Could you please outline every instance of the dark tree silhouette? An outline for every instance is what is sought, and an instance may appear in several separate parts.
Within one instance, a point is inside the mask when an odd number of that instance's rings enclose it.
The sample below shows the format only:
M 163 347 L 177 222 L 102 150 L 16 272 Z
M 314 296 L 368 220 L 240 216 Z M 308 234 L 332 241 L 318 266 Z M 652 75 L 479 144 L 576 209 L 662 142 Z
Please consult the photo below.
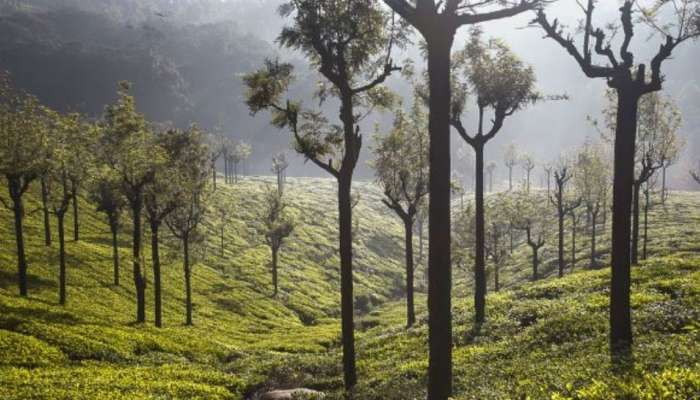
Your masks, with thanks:
M 513 207 L 511 211 L 513 227 L 520 230 L 524 231 L 526 235 L 526 243 L 530 247 L 532 254 L 532 281 L 540 279 L 539 268 L 540 262 L 539 253 L 541 249 L 546 243 L 546 238 L 548 234 L 548 227 L 550 222 L 547 217 L 547 211 L 543 205 L 544 203 L 540 197 L 526 193 L 517 193 L 513 201 Z
M 574 184 L 582 199 L 582 203 L 585 209 L 590 228 L 590 251 L 589 268 L 593 268 L 598 266 L 596 258 L 597 233 L 599 218 L 604 207 L 609 193 L 610 177 L 610 170 L 607 159 L 605 157 L 605 147 L 598 143 L 586 142 L 578 152 L 576 160 L 576 166 L 577 172 L 574 177 Z
M 97 177 L 90 191 L 90 198 L 96 206 L 96 210 L 106 215 L 111 235 L 113 270 L 113 282 L 115 286 L 120 286 L 120 263 L 118 243 L 118 236 L 121 225 L 120 221 L 123 210 L 126 204 L 124 197 L 120 191 L 119 184 L 115 179 L 108 174 L 104 174 Z
M 393 129 L 388 135 L 384 136 L 377 134 L 376 139 L 377 143 L 374 150 L 375 156 L 374 166 L 378 183 L 383 189 L 385 198 L 381 200 L 389 208 L 394 211 L 404 224 L 405 244 L 407 327 L 411 327 L 415 323 L 413 235 L 416 216 L 428 192 L 428 145 L 427 120 L 421 107 L 419 98 L 415 98 L 413 107 L 408 117 L 402 110 L 396 111 Z
M 668 59 L 678 45 L 700 34 L 695 5 L 687 2 L 681 3 L 682 9 L 677 7 L 672 11 L 679 18 L 673 23 L 658 25 L 653 18 L 659 12 L 640 12 L 641 18 L 659 32 L 665 39 L 650 62 L 650 79 L 647 79 L 647 64 L 640 64 L 634 69 L 635 57 L 629 48 L 634 34 L 633 8 L 636 3 L 631 0 L 625 0 L 620 9 L 620 18 L 622 37 L 618 55 L 613 50 L 609 32 L 594 27 L 593 17 L 595 5 L 595 0 L 589 0 L 581 7 L 586 18 L 581 30 L 583 34 L 583 44 L 580 50 L 572 38 L 564 33 L 557 20 L 550 21 L 543 9 L 539 11 L 534 22 L 542 27 L 548 37 L 552 39 L 573 57 L 588 78 L 605 78 L 608 86 L 616 91 L 618 99 L 614 151 L 612 260 L 612 270 L 610 302 L 610 349 L 615 363 L 631 360 L 632 334 L 630 304 L 630 253 L 632 198 L 632 187 L 634 179 L 635 142 L 637 126 L 638 102 L 643 94 L 661 90 L 663 81 L 661 69 L 664 61 Z M 606 61 L 598 65 L 593 59 L 593 51 Z M 669 2 L 660 2 L 659 7 L 671 7 Z
M 503 42 L 492 40 L 485 44 L 479 30 L 475 28 L 467 45 L 455 58 L 454 67 L 458 71 L 454 72 L 451 124 L 465 141 L 474 149 L 476 162 L 475 167 L 476 178 L 475 191 L 475 215 L 476 221 L 474 283 L 475 281 L 475 322 L 480 323 L 485 322 L 486 274 L 484 199 L 484 147 L 501 129 L 506 118 L 510 116 L 537 98 L 534 88 L 535 77 L 532 68 L 525 65 L 513 54 Z M 474 96 L 478 114 L 475 131 L 470 134 L 463 124 L 461 119 L 466 107 L 467 99 L 470 94 Z M 493 113 L 493 119 L 489 127 L 485 126 L 486 113 Z
M 295 223 L 289 216 L 285 215 L 285 209 L 287 205 L 280 190 L 276 190 L 268 187 L 265 194 L 265 207 L 263 210 L 262 218 L 264 226 L 264 233 L 265 240 L 271 251 L 271 267 L 273 290 L 273 297 L 276 297 L 278 293 L 278 257 L 279 251 L 284 243 L 285 239 L 291 235 L 295 227 Z
M 371 109 L 375 105 L 386 103 L 388 96 L 382 85 L 391 74 L 399 69 L 392 64 L 391 55 L 392 45 L 404 41 L 391 24 L 391 18 L 375 0 L 340 2 L 329 0 L 290 0 L 281 7 L 282 16 L 292 16 L 293 24 L 283 29 L 278 40 L 285 47 L 302 51 L 317 68 L 324 80 L 317 94 L 322 99 L 335 95 L 340 102 L 339 115 L 341 125 L 331 125 L 321 113 L 301 109 L 300 103 L 279 101 L 292 79 L 291 65 L 268 61 L 263 69 L 244 77 L 248 89 L 247 103 L 253 114 L 265 109 L 273 110 L 273 123 L 279 127 L 289 127 L 294 137 L 296 150 L 336 179 L 338 184 L 339 232 L 339 249 L 341 265 L 341 304 L 344 380 L 347 391 L 356 384 L 352 263 L 352 224 L 351 187 L 353 175 L 362 145 L 359 122 L 361 108 Z M 371 76 L 367 82 L 361 82 L 365 76 Z

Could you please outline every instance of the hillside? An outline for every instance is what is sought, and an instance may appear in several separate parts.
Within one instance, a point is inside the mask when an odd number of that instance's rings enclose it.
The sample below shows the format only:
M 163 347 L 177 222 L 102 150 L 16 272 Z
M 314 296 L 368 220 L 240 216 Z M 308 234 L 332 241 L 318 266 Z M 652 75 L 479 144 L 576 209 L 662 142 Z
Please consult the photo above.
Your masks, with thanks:
M 245 178 L 240 184 L 219 186 L 217 201 L 231 200 L 235 212 L 225 228 L 225 254 L 221 257 L 216 220 L 207 220 L 208 247 L 198 250 L 194 276 L 194 327 L 184 327 L 184 286 L 178 245 L 166 237 L 164 272 L 164 329 L 154 329 L 150 318 L 145 326 L 134 325 L 134 294 L 130 275 L 128 234 L 121 235 L 122 287 L 113 287 L 108 229 L 103 217 L 82 199 L 81 242 L 69 242 L 68 305 L 57 306 L 57 250 L 44 247 L 40 213 L 28 213 L 26 233 L 30 268 L 30 299 L 21 299 L 16 296 L 14 245 L 8 211 L 0 210 L 0 399 L 130 399 L 134 398 L 241 399 L 263 387 L 312 387 L 339 398 L 342 387 L 339 346 L 338 265 L 335 241 L 335 193 L 333 181 L 321 179 L 289 179 L 290 210 L 300 224 L 281 254 L 280 296 L 273 299 L 268 268 L 269 251 L 254 226 L 267 178 Z M 607 351 L 607 269 L 585 271 L 583 265 L 565 278 L 528 283 L 527 249 L 521 245 L 503 277 L 507 290 L 488 296 L 489 322 L 473 328 L 467 272 L 455 270 L 455 399 L 550 398 L 608 399 L 614 397 L 688 399 L 700 393 L 700 256 L 695 254 L 700 238 L 700 195 L 675 192 L 666 208 L 657 207 L 652 215 L 652 258 L 634 270 L 633 302 L 636 334 L 636 367 L 627 377 L 611 374 Z M 359 183 L 355 189 L 363 194 L 356 209 L 355 268 L 359 381 L 356 399 L 417 399 L 423 397 L 427 352 L 422 267 L 417 273 L 419 324 L 410 330 L 404 329 L 402 227 L 379 201 L 380 192 L 371 184 Z M 581 259 L 585 259 L 586 239 L 580 235 Z M 151 313 L 151 287 L 147 288 L 148 309 Z M 27 206 L 29 212 L 37 206 L 33 197 Z

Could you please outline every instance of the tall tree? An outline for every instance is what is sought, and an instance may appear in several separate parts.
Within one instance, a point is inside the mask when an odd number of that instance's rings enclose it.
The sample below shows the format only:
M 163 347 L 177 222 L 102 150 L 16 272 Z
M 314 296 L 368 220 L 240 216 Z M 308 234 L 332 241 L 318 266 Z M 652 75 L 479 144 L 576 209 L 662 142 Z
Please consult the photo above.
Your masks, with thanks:
M 527 154 L 523 154 L 520 158 L 520 163 L 526 176 L 526 190 L 529 194 L 531 181 L 531 176 L 532 172 L 536 166 L 535 159 L 531 155 Z
M 223 158 L 225 170 L 225 179 L 228 179 L 228 160 L 226 156 L 227 146 L 226 139 L 222 133 L 217 129 L 216 131 L 206 136 L 209 148 L 210 166 L 212 174 L 212 181 L 213 189 L 216 190 L 217 184 L 217 163 L 220 158 Z
M 413 239 L 414 225 L 420 206 L 428 192 L 428 145 L 427 120 L 419 99 L 416 98 L 412 109 L 408 117 L 402 110 L 396 112 L 393 128 L 389 134 L 385 136 L 378 135 L 376 139 L 374 168 L 378 183 L 383 188 L 384 196 L 383 203 L 389 208 L 394 211 L 404 224 L 405 248 L 407 327 L 411 327 L 415 322 L 414 293 L 414 272 Z
M 246 142 L 240 141 L 234 145 L 229 153 L 229 165 L 233 170 L 233 180 L 230 179 L 230 183 L 238 183 L 239 166 L 249 158 L 252 152 L 252 146 Z
M 181 131 L 177 134 L 181 140 L 179 148 L 180 153 L 178 157 L 178 174 L 172 178 L 179 189 L 178 194 L 177 206 L 165 219 L 166 224 L 170 229 L 173 235 L 181 241 L 183 253 L 183 269 L 185 281 L 185 303 L 186 313 L 185 324 L 190 327 L 193 323 L 193 313 L 191 275 L 191 245 L 199 239 L 198 228 L 206 214 L 207 204 L 210 195 L 210 191 L 207 184 L 209 171 L 208 160 L 209 151 L 203 140 L 202 132 L 195 126 L 191 126 L 187 131 Z
M 295 223 L 285 211 L 287 205 L 282 193 L 279 189 L 276 190 L 268 187 L 265 193 L 265 201 L 262 216 L 265 241 L 270 248 L 271 252 L 271 267 L 273 290 L 273 297 L 276 297 L 278 293 L 278 259 L 279 251 L 284 243 L 285 239 L 293 233 Z
M 165 157 L 155 166 L 153 178 L 146 186 L 144 192 L 144 207 L 146 212 L 145 216 L 149 224 L 151 239 L 151 261 L 153 272 L 154 306 L 154 323 L 156 327 L 162 327 L 162 296 L 160 246 L 160 229 L 168 215 L 178 207 L 181 197 L 179 192 L 183 189 L 173 177 L 179 174 L 184 160 L 182 159 L 187 153 L 190 142 L 189 132 L 185 132 L 177 129 L 165 129 L 157 131 L 155 139 L 155 144 Z
M 426 42 L 428 63 L 429 96 L 430 168 L 429 241 L 428 280 L 429 344 L 428 400 L 445 400 L 452 394 L 452 375 L 451 260 L 450 153 L 451 64 L 452 48 L 457 30 L 461 27 L 510 17 L 532 9 L 540 4 L 540 0 L 528 0 L 512 1 L 490 0 L 474 3 L 464 0 L 383 0 L 387 5 L 402 18 L 421 33 Z
M 513 54 L 504 42 L 497 40 L 484 41 L 480 30 L 474 29 L 466 46 L 456 57 L 454 67 L 458 70 L 454 74 L 451 124 L 465 141 L 474 149 L 476 161 L 475 210 L 476 223 L 474 280 L 475 284 L 475 322 L 480 323 L 485 322 L 486 270 L 484 248 L 485 244 L 484 191 L 484 150 L 486 143 L 493 139 L 503 126 L 505 119 L 538 98 L 534 88 L 535 78 L 532 68 L 526 65 Z M 467 101 L 471 94 L 477 106 L 478 119 L 472 134 L 466 129 L 462 121 Z M 494 115 L 490 126 L 485 126 L 488 112 Z
M 654 7 L 640 11 L 641 21 L 658 31 L 665 39 L 649 63 L 651 79 L 647 79 L 647 64 L 643 63 L 634 68 L 635 57 L 630 47 L 635 30 L 635 22 L 632 9 L 640 4 L 632 0 L 625 0 L 620 9 L 620 25 L 612 27 L 612 33 L 595 27 L 593 18 L 596 0 L 588 0 L 580 6 L 585 18 L 582 28 L 583 43 L 580 50 L 572 37 L 564 33 L 557 20 L 550 21 L 543 9 L 539 11 L 534 22 L 542 27 L 546 34 L 572 56 L 587 77 L 606 79 L 608 86 L 617 92 L 617 107 L 614 152 L 612 264 L 610 300 L 610 348 L 613 361 L 617 366 L 631 359 L 633 337 L 630 306 L 630 253 L 632 197 L 634 174 L 638 105 L 641 95 L 661 90 L 663 81 L 661 67 L 678 45 L 700 35 L 700 27 L 698 23 L 697 0 L 685 0 L 678 2 L 654 1 Z M 674 19 L 667 23 L 657 24 L 656 18 L 668 8 Z M 618 55 L 613 49 L 612 36 L 621 28 L 622 35 Z M 592 57 L 594 53 L 605 61 L 599 63 Z
M 555 193 L 548 198 L 556 209 L 558 221 L 558 275 L 560 278 L 564 276 L 565 265 L 564 246 L 564 225 L 566 216 L 579 207 L 582 201 L 581 198 L 571 198 L 567 193 L 568 184 L 574 175 L 572 166 L 570 162 L 566 157 L 562 157 L 555 166 L 553 172 L 555 187 Z
M 27 271 L 28 267 L 25 254 L 24 233 L 24 196 L 31 184 L 46 170 L 48 137 L 47 132 L 47 114 L 45 110 L 34 97 L 14 90 L 10 84 L 9 77 L 5 74 L 0 72 L 0 173 L 5 179 L 9 194 L 10 204 L 0 197 L 4 206 L 13 212 L 14 220 L 14 231 L 16 244 L 19 294 L 24 297 L 28 296 Z
M 362 145 L 359 123 L 363 109 L 370 111 L 374 105 L 386 104 L 388 96 L 382 85 L 389 76 L 398 69 L 391 60 L 391 47 L 404 41 L 391 22 L 391 16 L 374 0 L 340 2 L 333 0 L 289 0 L 281 8 L 282 15 L 292 17 L 292 25 L 284 28 L 278 39 L 283 46 L 303 52 L 318 70 L 324 79 L 317 94 L 322 100 L 332 95 L 339 100 L 340 125 L 330 125 L 322 113 L 301 109 L 300 103 L 280 100 L 292 80 L 292 66 L 268 61 L 264 68 L 244 78 L 249 89 L 247 102 L 253 114 L 266 108 L 273 111 L 273 123 L 280 127 L 289 127 L 293 135 L 296 150 L 338 181 L 339 247 L 341 267 L 341 302 L 344 384 L 349 391 L 356 383 L 354 334 L 352 260 L 352 226 L 351 183 Z
M 505 210 L 508 206 L 501 201 L 492 201 L 487 207 L 489 219 L 488 227 L 485 232 L 484 252 L 491 261 L 494 283 L 493 287 L 495 292 L 499 292 L 501 287 L 500 271 L 510 254 L 508 250 L 507 241 L 510 234 L 511 222 L 507 215 L 507 211 Z
M 132 253 L 133 275 L 137 302 L 136 313 L 136 322 L 141 323 L 145 322 L 146 316 L 145 301 L 146 281 L 142 265 L 142 216 L 144 205 L 144 196 L 146 188 L 155 178 L 157 165 L 162 162 L 164 156 L 159 147 L 155 145 L 155 141 L 153 133 L 147 125 L 144 116 L 136 110 L 134 98 L 129 94 L 130 84 L 126 82 L 120 82 L 118 89 L 118 101 L 106 108 L 103 133 L 101 140 L 102 157 L 109 166 L 119 181 L 121 190 L 127 200 L 131 215 L 133 229 L 132 234 Z

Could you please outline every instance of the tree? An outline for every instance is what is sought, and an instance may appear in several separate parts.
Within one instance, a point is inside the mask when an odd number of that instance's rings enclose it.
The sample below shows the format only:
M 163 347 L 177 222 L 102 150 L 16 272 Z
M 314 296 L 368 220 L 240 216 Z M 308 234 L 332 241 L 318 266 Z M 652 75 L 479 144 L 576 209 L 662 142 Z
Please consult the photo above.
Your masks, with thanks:
M 564 250 L 564 224 L 566 216 L 579 207 L 582 201 L 581 198 L 572 199 L 568 196 L 566 191 L 568 182 L 572 179 L 573 175 L 572 167 L 570 161 L 563 156 L 554 167 L 553 174 L 554 172 L 555 193 L 549 197 L 550 202 L 553 204 L 557 211 L 558 223 L 558 274 L 560 278 L 564 276 L 565 263 Z
M 146 188 L 155 178 L 156 169 L 164 157 L 159 147 L 155 145 L 154 135 L 147 125 L 144 116 L 136 110 L 134 98 L 129 94 L 130 84 L 122 81 L 118 88 L 118 101 L 114 104 L 107 107 L 105 111 L 103 133 L 101 140 L 102 157 L 107 163 L 118 180 L 122 193 L 127 200 L 131 215 L 133 229 L 132 234 L 132 254 L 133 276 L 137 300 L 136 322 L 143 323 L 146 317 L 145 302 L 146 279 L 141 267 L 142 247 L 142 216 L 144 205 L 144 196 Z
M 553 165 L 549 163 L 543 165 L 543 169 L 545 173 L 546 184 L 547 190 L 547 197 L 551 196 L 550 195 L 551 189 L 551 178 L 553 170 Z
M 643 192 L 644 199 L 643 212 L 643 237 L 642 254 L 641 259 L 646 261 L 648 253 L 648 229 L 649 211 L 654 205 L 652 198 L 654 191 L 657 186 L 657 181 L 656 177 L 652 177 L 652 178 L 646 181 L 644 185 Z M 660 194 L 663 203 L 663 191 Z
M 213 201 L 214 213 L 217 217 L 217 223 L 219 232 L 220 246 L 220 256 L 224 258 L 225 252 L 225 229 L 228 224 L 233 213 L 234 205 L 227 197 L 222 196 L 217 198 Z
M 605 147 L 598 143 L 586 141 L 583 146 L 579 149 L 576 158 L 576 174 L 574 174 L 574 185 L 582 200 L 582 203 L 585 208 L 590 225 L 590 253 L 589 268 L 595 268 L 598 264 L 596 259 L 597 229 L 600 215 L 605 205 L 609 193 L 610 177 L 609 163 L 605 155 Z
M 71 114 L 64 116 L 55 113 L 51 113 L 50 145 L 52 149 L 46 182 L 47 187 L 48 201 L 52 213 L 56 216 L 59 245 L 59 304 L 65 305 L 67 300 L 66 283 L 66 260 L 64 216 L 69 209 L 71 202 L 75 202 L 77 194 L 76 190 L 77 186 L 72 182 L 81 181 L 89 166 L 89 162 L 86 158 L 87 154 L 92 154 L 90 143 L 95 130 L 83 121 L 79 114 Z
M 526 190 L 529 194 L 530 188 L 530 184 L 531 174 L 534 169 L 536 165 L 534 158 L 528 154 L 523 154 L 520 158 L 521 165 L 526 175 Z
M 217 178 L 217 170 L 216 165 L 218 160 L 223 157 L 225 166 L 225 179 L 228 179 L 228 159 L 226 156 L 227 146 L 226 139 L 220 131 L 216 130 L 217 131 L 206 136 L 209 147 L 210 166 L 212 173 L 212 179 L 213 189 L 216 190 Z
M 280 194 L 282 194 L 284 189 L 284 185 L 286 181 L 286 171 L 289 166 L 285 152 L 281 152 L 272 157 L 272 172 L 276 174 L 277 180 L 277 189 Z
M 491 162 L 486 165 L 485 169 L 487 174 L 488 174 L 489 183 L 489 187 L 488 191 L 493 193 L 493 181 L 495 170 L 497 169 L 497 165 L 495 162 Z
M 407 327 L 411 327 L 415 322 L 414 295 L 414 272 L 413 239 L 414 223 L 421 204 L 428 192 L 428 144 L 427 121 L 419 99 L 415 98 L 411 113 L 407 117 L 401 109 L 395 113 L 394 127 L 387 136 L 376 135 L 376 144 L 374 149 L 375 159 L 373 164 L 378 182 L 384 192 L 383 203 L 389 208 L 394 211 L 404 224 L 405 248 Z
M 375 105 L 386 106 L 390 97 L 382 85 L 389 76 L 398 70 L 391 61 L 391 47 L 402 43 L 402 37 L 390 22 L 391 16 L 374 0 L 339 2 L 332 0 L 289 0 L 281 8 L 282 16 L 292 16 L 293 24 L 283 29 L 278 40 L 285 47 L 301 51 L 312 62 L 324 79 L 317 94 L 322 100 L 332 95 L 340 101 L 340 125 L 331 125 L 321 112 L 301 109 L 301 103 L 281 100 L 293 78 L 291 65 L 270 61 L 260 70 L 245 76 L 244 81 L 248 87 L 247 102 L 252 114 L 267 109 L 273 112 L 273 125 L 290 128 L 297 151 L 338 181 L 339 249 L 341 265 L 341 301 L 344 383 L 347 391 L 356 384 L 354 336 L 352 261 L 352 224 L 351 185 L 354 171 L 362 145 L 359 123 L 362 108 L 369 112 Z
M 91 201 L 96 204 L 96 210 L 106 215 L 111 235 L 112 248 L 113 274 L 113 281 L 115 286 L 120 286 L 120 262 L 118 244 L 118 236 L 121 225 L 121 219 L 122 213 L 126 205 L 126 201 L 120 189 L 119 182 L 115 179 L 113 175 L 98 169 L 97 177 L 91 185 L 89 192 Z
M 508 247 L 505 242 L 508 240 L 511 224 L 507 210 L 508 202 L 498 201 L 493 201 L 487 207 L 489 219 L 488 228 L 485 233 L 484 252 L 491 262 L 493 270 L 494 286 L 494 291 L 499 292 L 501 287 L 500 276 L 500 270 L 507 259 L 509 255 Z
M 523 64 L 510 50 L 505 43 L 493 39 L 485 43 L 479 30 L 474 28 L 469 42 L 456 58 L 455 66 L 459 71 L 455 74 L 451 124 L 465 141 L 474 149 L 476 161 L 475 214 L 476 221 L 475 260 L 475 322 L 480 323 L 485 322 L 485 306 L 486 284 L 484 248 L 485 244 L 484 195 L 483 191 L 484 161 L 484 146 L 502 129 L 505 119 L 538 98 L 534 90 L 535 77 L 532 68 Z M 470 134 L 461 122 L 469 93 L 474 96 L 478 114 L 475 130 Z M 485 127 L 486 112 L 493 113 L 493 119 L 490 127 Z
M 144 204 L 151 237 L 151 261 L 153 272 L 154 306 L 154 323 L 156 327 L 162 327 L 162 304 L 160 248 L 160 229 L 165 220 L 178 206 L 181 199 L 180 191 L 184 189 L 174 177 L 181 173 L 182 165 L 188 160 L 183 160 L 189 150 L 188 146 L 192 145 L 190 132 L 169 128 L 167 129 L 159 130 L 155 136 L 155 145 L 163 153 L 163 159 L 155 166 L 153 178 L 146 186 L 144 192 Z
M 612 270 L 610 300 L 610 348 L 613 361 L 617 366 L 626 360 L 631 360 L 632 335 L 630 303 L 630 253 L 629 249 L 631 234 L 632 190 L 634 175 L 638 105 L 642 95 L 662 89 L 662 64 L 667 60 L 678 45 L 700 35 L 696 0 L 677 2 L 655 2 L 654 7 L 640 10 L 641 21 L 658 31 L 665 39 L 649 63 L 651 79 L 647 79 L 647 64 L 643 63 L 634 68 L 635 58 L 629 47 L 634 34 L 633 7 L 640 3 L 630 0 L 625 0 L 620 9 L 620 22 L 622 34 L 618 56 L 613 49 L 612 36 L 619 31 L 619 26 L 612 26 L 612 32 L 594 27 L 593 17 L 596 0 L 587 0 L 586 4 L 581 4 L 585 19 L 581 30 L 583 37 L 582 49 L 578 48 L 573 38 L 564 33 L 557 20 L 550 21 L 543 9 L 539 11 L 534 22 L 542 27 L 548 37 L 552 39 L 571 55 L 588 78 L 604 78 L 610 88 L 616 91 L 618 101 L 617 105 L 614 154 L 612 260 Z M 669 7 L 674 20 L 669 23 L 657 24 L 655 18 Z M 593 60 L 593 49 L 595 54 L 605 60 L 601 64 Z
M 27 263 L 25 254 L 24 235 L 24 219 L 25 213 L 23 197 L 29 188 L 32 182 L 39 178 L 46 169 L 47 157 L 47 144 L 48 140 L 46 111 L 33 96 L 17 92 L 10 86 L 9 78 L 6 74 L 0 73 L 0 174 L 5 178 L 11 204 L 0 198 L 4 206 L 13 212 L 14 218 L 14 228 L 17 256 L 19 294 L 24 297 L 28 296 L 27 279 Z
M 511 191 L 513 190 L 513 169 L 517 164 L 520 156 L 516 147 L 512 142 L 505 148 L 504 159 L 504 164 L 508 170 L 509 188 L 508 190 Z
M 287 205 L 283 197 L 282 192 L 268 187 L 265 193 L 265 207 L 261 216 L 264 224 L 264 232 L 265 240 L 271 251 L 271 267 L 273 290 L 273 297 L 276 297 L 278 293 L 278 253 L 286 238 L 292 234 L 296 223 L 285 212 Z
M 518 192 L 513 200 L 513 205 L 511 212 L 514 227 L 525 232 L 526 236 L 526 242 L 532 252 L 532 281 L 540 279 L 539 268 L 540 263 L 539 252 L 546 243 L 546 238 L 549 232 L 548 228 L 551 223 L 547 217 L 548 211 L 544 205 L 546 204 L 539 196 L 526 193 Z
M 198 228 L 206 213 L 206 206 L 210 193 L 208 186 L 208 157 L 209 151 L 202 138 L 202 133 L 196 126 L 192 126 L 186 131 L 179 132 L 183 141 L 183 145 L 179 147 L 181 152 L 178 158 L 178 174 L 172 178 L 179 189 L 177 207 L 166 217 L 165 222 L 174 236 L 181 241 L 183 253 L 183 267 L 185 282 L 185 291 L 186 313 L 185 324 L 190 327 L 193 323 L 192 289 L 191 284 L 191 246 L 198 238 Z
M 527 0 L 513 1 L 487 0 L 473 4 L 464 0 L 437 1 L 433 0 L 383 0 L 389 7 L 409 24 L 419 31 L 425 40 L 427 49 L 429 92 L 430 171 L 429 176 L 430 185 L 429 224 L 428 299 L 429 321 L 429 351 L 428 400 L 446 400 L 452 392 L 451 260 L 450 163 L 450 144 L 451 68 L 452 48 L 457 30 L 461 27 L 510 17 L 532 9 L 540 4 L 540 0 Z
M 252 152 L 252 146 L 246 142 L 240 141 L 233 146 L 232 150 L 229 155 L 229 163 L 232 167 L 233 171 L 233 179 L 230 183 L 238 183 L 239 167 L 240 164 L 245 161 L 249 158 Z

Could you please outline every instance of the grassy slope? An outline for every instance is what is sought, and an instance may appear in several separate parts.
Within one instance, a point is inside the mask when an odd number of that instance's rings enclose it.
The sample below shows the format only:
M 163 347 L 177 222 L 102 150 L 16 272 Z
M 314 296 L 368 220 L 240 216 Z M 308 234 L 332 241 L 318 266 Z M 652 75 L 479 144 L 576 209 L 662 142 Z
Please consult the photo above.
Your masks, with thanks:
M 122 288 L 112 287 L 110 252 L 106 224 L 84 204 L 82 242 L 69 243 L 69 305 L 57 307 L 56 250 L 43 247 L 39 213 L 28 216 L 27 233 L 31 280 L 30 300 L 16 298 L 14 248 L 8 212 L 1 211 L 0 251 L 0 398 L 236 398 L 259 385 L 306 385 L 337 394 L 342 385 L 338 348 L 338 262 L 336 250 L 334 186 L 329 180 L 292 179 L 289 186 L 291 209 L 301 224 L 281 256 L 281 296 L 271 300 L 266 248 L 253 225 L 262 196 L 263 179 L 248 178 L 235 188 L 225 187 L 219 194 L 233 200 L 237 211 L 226 230 L 226 257 L 219 257 L 218 239 L 212 235 L 209 248 L 202 252 L 194 274 L 195 327 L 183 327 L 183 282 L 177 246 L 168 244 L 164 269 L 165 329 L 132 325 L 134 309 L 126 234 L 122 238 Z M 684 252 L 697 250 L 700 198 L 694 194 L 675 194 L 667 209 L 655 209 L 652 251 L 667 257 L 654 259 L 635 270 L 634 298 L 637 368 L 627 380 L 612 378 L 606 353 L 606 270 L 581 272 L 562 279 L 520 286 L 529 273 L 527 248 L 520 246 L 501 279 L 515 290 L 489 295 L 489 322 L 477 331 L 471 325 L 468 274 L 456 270 L 455 331 L 455 398 L 513 398 L 526 394 L 533 398 L 548 398 L 553 393 L 604 398 L 612 389 L 619 393 L 639 391 L 668 390 L 682 398 L 700 389 L 700 333 L 700 260 Z M 358 322 L 359 397 L 363 399 L 420 399 L 425 381 L 427 330 L 423 322 L 411 330 L 403 330 L 404 306 L 399 299 L 403 277 L 400 224 L 378 202 L 379 193 L 369 185 L 360 184 L 363 196 L 356 213 L 359 217 L 356 243 L 356 288 L 362 316 Z M 419 318 L 425 320 L 424 295 L 418 295 Z M 580 236 L 580 258 L 585 259 L 588 240 Z M 214 221 L 207 221 L 207 229 L 215 236 Z M 152 292 L 148 289 L 149 315 Z

